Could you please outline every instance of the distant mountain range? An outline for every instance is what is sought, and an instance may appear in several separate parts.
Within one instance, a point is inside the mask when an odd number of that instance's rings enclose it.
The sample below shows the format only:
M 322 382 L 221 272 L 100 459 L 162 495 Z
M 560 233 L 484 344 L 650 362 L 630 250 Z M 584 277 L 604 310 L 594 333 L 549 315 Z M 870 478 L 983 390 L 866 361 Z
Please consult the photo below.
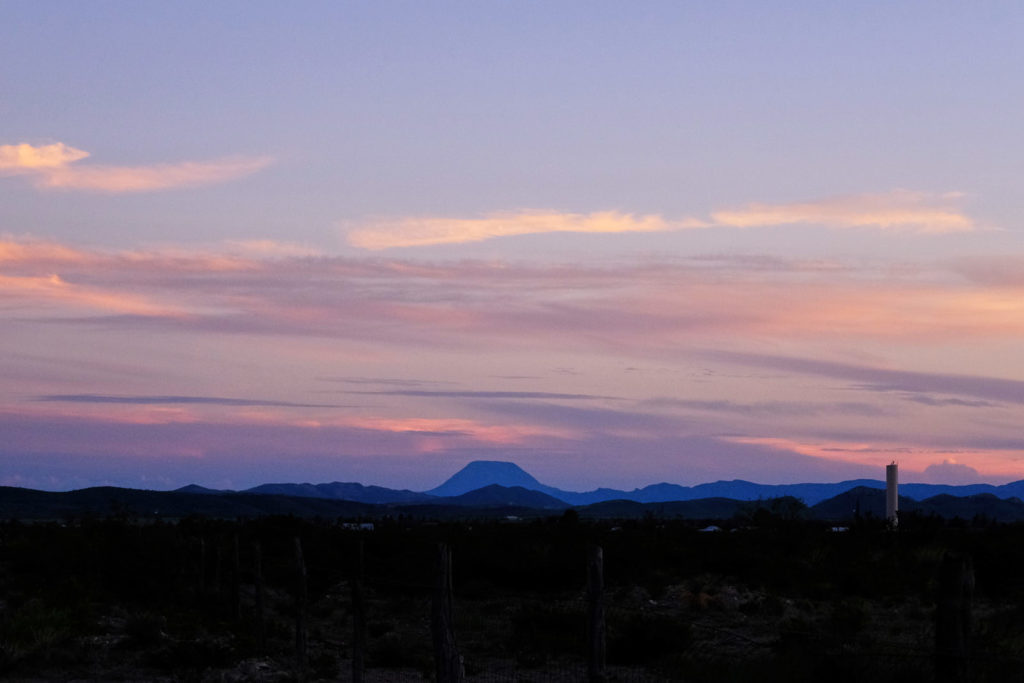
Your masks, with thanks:
M 86 515 L 103 516 L 182 517 L 190 515 L 235 518 L 277 514 L 303 516 L 366 518 L 403 514 L 432 518 L 526 516 L 551 515 L 573 506 L 583 517 L 630 518 L 650 515 L 696 519 L 724 519 L 745 514 L 786 495 L 801 499 L 809 506 L 808 517 L 826 520 L 846 520 L 858 515 L 884 517 L 884 481 L 858 480 L 827 484 L 762 485 L 740 480 L 717 482 L 690 487 L 662 483 L 628 491 L 598 489 L 588 492 L 572 492 L 544 485 L 512 462 L 473 461 L 435 489 L 421 492 L 338 482 L 319 484 L 266 484 L 243 491 L 223 491 L 191 485 L 170 492 L 101 487 L 59 493 L 0 486 L 0 518 L 47 519 Z M 980 514 L 999 521 L 1024 521 L 1024 480 L 1001 486 L 982 484 L 963 486 L 908 484 L 900 485 L 900 511 L 969 519 Z
M 521 488 L 546 494 L 569 506 L 579 506 L 614 500 L 627 500 L 642 503 L 656 503 L 718 498 L 746 501 L 792 496 L 811 506 L 857 487 L 862 487 L 885 490 L 885 482 L 881 480 L 861 479 L 832 483 L 803 483 L 779 485 L 765 485 L 742 480 L 721 481 L 696 485 L 691 487 L 667 483 L 658 483 L 630 491 L 602 488 L 587 492 L 567 491 L 543 484 L 516 464 L 509 462 L 480 460 L 469 463 L 438 487 L 421 493 L 352 483 L 308 484 L 263 484 L 244 493 L 267 493 L 335 499 L 380 504 L 422 503 L 433 500 L 458 496 L 492 485 Z M 976 484 L 958 486 L 915 483 L 899 485 L 900 496 L 919 501 L 938 495 L 947 495 L 959 497 L 989 494 L 1001 499 L 1024 498 L 1024 480 L 1004 485 Z M 186 487 L 178 490 L 194 490 L 198 487 Z

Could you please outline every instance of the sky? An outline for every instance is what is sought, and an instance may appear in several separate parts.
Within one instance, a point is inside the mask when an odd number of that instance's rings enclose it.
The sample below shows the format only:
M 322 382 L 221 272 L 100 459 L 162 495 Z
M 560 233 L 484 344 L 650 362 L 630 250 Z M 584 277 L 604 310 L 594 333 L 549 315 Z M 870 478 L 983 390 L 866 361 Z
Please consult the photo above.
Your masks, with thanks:
M 60 491 L 103 484 L 167 490 L 191 483 L 237 490 L 268 482 L 351 481 L 417 490 L 432 489 L 472 459 L 512 460 L 545 483 L 570 490 L 739 479 L 775 484 L 883 477 L 884 465 L 897 460 L 903 482 L 998 483 L 1024 479 L 1024 218 L 1019 188 L 1024 172 L 1024 7 L 1015 2 L 388 2 L 95 2 L 0 1 L 0 476 L 0 484 Z

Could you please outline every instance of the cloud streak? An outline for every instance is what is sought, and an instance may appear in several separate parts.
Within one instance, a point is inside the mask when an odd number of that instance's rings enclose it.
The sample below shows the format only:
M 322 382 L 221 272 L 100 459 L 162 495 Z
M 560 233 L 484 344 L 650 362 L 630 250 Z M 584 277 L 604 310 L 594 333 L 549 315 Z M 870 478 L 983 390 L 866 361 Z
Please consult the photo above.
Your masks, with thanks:
M 272 163 L 271 157 L 232 157 L 202 161 L 191 161 L 140 166 L 94 165 L 76 163 L 90 156 L 88 152 L 59 143 L 37 146 L 22 143 L 15 145 L 0 145 L 0 175 L 29 177 L 36 187 L 43 189 L 81 190 L 114 194 L 147 192 L 222 183 L 249 175 L 263 169 Z
M 753 203 L 741 208 L 717 211 L 711 215 L 715 225 L 745 228 L 800 224 L 809 224 L 835 228 L 871 227 L 891 230 L 928 233 L 966 232 L 975 229 L 974 222 L 955 205 L 963 196 L 958 193 L 935 194 L 898 190 L 887 193 L 842 196 L 801 203 Z
M 519 211 L 490 214 L 477 219 L 430 217 L 372 221 L 348 232 L 348 242 L 354 246 L 370 250 L 378 250 L 401 247 L 414 247 L 475 242 L 500 237 L 559 232 L 606 234 L 617 233 L 656 232 L 693 227 L 705 227 L 703 222 L 689 219 L 670 223 L 657 214 L 637 215 L 615 211 L 584 213 L 563 213 L 552 211 Z
M 130 396 L 91 394 L 59 394 L 38 396 L 36 400 L 42 402 L 57 402 L 103 404 L 146 405 L 212 405 L 234 407 L 281 407 L 304 408 L 336 408 L 341 406 L 334 404 L 320 404 L 300 403 L 262 399 L 250 399 L 204 396 Z
M 494 238 L 551 233 L 589 233 L 594 234 L 663 232 L 702 228 L 756 228 L 803 224 L 831 228 L 867 228 L 916 233 L 942 233 L 965 232 L 976 229 L 975 223 L 958 205 L 963 197 L 958 192 L 940 194 L 896 190 L 886 193 L 852 195 L 795 203 L 752 203 L 741 207 L 714 211 L 708 219 L 689 217 L 672 220 L 656 214 L 638 215 L 615 211 L 584 213 L 527 210 L 494 213 L 478 218 L 419 217 L 369 221 L 348 230 L 347 241 L 353 246 L 369 250 L 379 250 L 477 242 Z

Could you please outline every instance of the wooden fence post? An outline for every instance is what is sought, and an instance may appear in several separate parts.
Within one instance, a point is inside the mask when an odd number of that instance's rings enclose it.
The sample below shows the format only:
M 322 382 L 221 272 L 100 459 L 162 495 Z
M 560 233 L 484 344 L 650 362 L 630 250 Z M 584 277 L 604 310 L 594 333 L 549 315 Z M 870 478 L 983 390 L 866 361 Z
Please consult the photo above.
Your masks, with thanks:
M 307 626 L 306 621 L 307 599 L 307 573 L 300 539 L 295 537 L 294 542 L 297 572 L 297 578 L 295 608 L 296 623 L 295 627 L 296 643 L 296 663 L 300 678 L 305 679 L 307 668 Z
M 462 683 L 464 675 L 461 656 L 456 648 L 452 620 L 452 556 L 447 544 L 438 544 L 437 555 L 437 568 L 435 590 L 432 607 L 432 631 L 437 679 L 437 683 Z
M 362 589 L 362 581 L 364 569 L 364 543 L 362 539 L 358 541 L 355 573 L 351 583 L 351 593 L 353 628 L 352 675 L 352 683 L 363 683 L 365 661 L 366 621 L 365 605 Z
M 588 559 L 587 577 L 588 618 L 587 627 L 588 657 L 588 682 L 597 683 L 605 682 L 606 647 L 606 629 L 604 603 L 603 560 L 603 551 L 600 546 L 594 545 L 590 547 Z
M 973 565 L 969 556 L 945 553 L 940 569 L 935 631 L 936 641 L 935 665 L 937 683 L 967 683 L 970 674 L 969 655 L 969 638 L 971 618 L 971 602 L 974 585 Z

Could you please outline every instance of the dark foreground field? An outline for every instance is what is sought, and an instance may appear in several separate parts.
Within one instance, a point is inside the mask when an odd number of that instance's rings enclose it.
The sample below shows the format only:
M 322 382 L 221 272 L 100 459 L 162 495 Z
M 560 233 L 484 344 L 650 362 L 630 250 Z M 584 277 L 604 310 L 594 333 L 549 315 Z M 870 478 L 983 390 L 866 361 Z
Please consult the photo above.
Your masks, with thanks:
M 351 680 L 355 631 L 352 581 L 362 569 L 365 622 L 365 681 L 432 680 L 435 672 L 431 635 L 437 544 L 446 543 L 453 555 L 453 626 L 468 681 L 574 681 L 587 679 L 588 627 L 587 557 L 592 545 L 603 547 L 608 680 L 767 681 L 1001 681 L 1024 680 L 1024 526 L 908 518 L 896 534 L 877 522 L 861 521 L 840 532 L 822 524 L 765 514 L 718 523 L 722 531 L 701 531 L 707 522 L 649 519 L 618 522 L 581 520 L 573 513 L 527 521 L 432 522 L 405 518 L 375 520 L 372 531 L 336 521 L 277 517 L 238 522 L 188 519 L 173 523 L 112 519 L 0 525 L 0 677 L 18 680 L 159 680 L 224 681 Z M 943 558 L 949 567 L 969 560 L 975 579 L 972 602 L 949 605 L 965 620 L 967 657 L 951 656 L 936 669 L 936 625 Z M 296 538 L 308 578 L 301 582 Z

